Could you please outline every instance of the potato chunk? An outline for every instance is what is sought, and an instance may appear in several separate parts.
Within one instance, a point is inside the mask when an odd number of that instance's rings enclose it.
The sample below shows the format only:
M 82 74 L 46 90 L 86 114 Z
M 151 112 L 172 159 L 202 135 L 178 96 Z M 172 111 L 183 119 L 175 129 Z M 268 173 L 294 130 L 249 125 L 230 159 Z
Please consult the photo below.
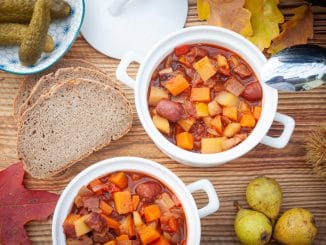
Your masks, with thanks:
M 218 102 L 220 105 L 227 106 L 237 106 L 239 103 L 239 98 L 231 93 L 224 91 L 222 91 L 218 93 L 214 100 Z
M 240 131 L 241 127 L 240 123 L 231 123 L 227 125 L 224 130 L 223 135 L 230 138 L 231 137 L 232 137 Z
M 77 237 L 81 236 L 89 232 L 90 230 L 91 232 L 91 228 L 84 222 L 90 217 L 91 214 L 86 214 L 88 215 L 85 215 L 75 221 L 74 220 L 75 232 Z
M 207 81 L 210 78 L 215 75 L 217 71 L 215 67 L 213 65 L 210 60 L 207 56 L 205 56 L 200 60 L 196 62 L 193 66 L 194 68 L 199 74 L 203 81 Z
M 208 110 L 208 105 L 205 103 L 200 103 L 202 102 L 196 104 L 196 115 L 199 117 L 207 117 L 209 115 Z
M 217 153 L 222 151 L 222 147 L 223 145 L 222 143 L 223 137 L 219 137 L 217 138 L 202 138 L 201 141 L 201 153 L 206 154 Z
M 166 98 L 164 99 L 169 99 L 169 96 L 167 91 L 162 88 L 158 87 L 151 87 L 149 98 L 149 105 L 154 106 L 156 106 L 161 99 Z
M 154 115 L 153 118 L 153 122 L 157 129 L 163 133 L 168 134 L 170 133 L 170 128 L 169 121 L 166 119 L 157 115 Z
M 195 122 L 195 119 L 193 118 L 189 118 L 187 119 L 182 119 L 177 122 L 179 126 L 181 126 L 184 131 L 188 132 L 191 128 Z

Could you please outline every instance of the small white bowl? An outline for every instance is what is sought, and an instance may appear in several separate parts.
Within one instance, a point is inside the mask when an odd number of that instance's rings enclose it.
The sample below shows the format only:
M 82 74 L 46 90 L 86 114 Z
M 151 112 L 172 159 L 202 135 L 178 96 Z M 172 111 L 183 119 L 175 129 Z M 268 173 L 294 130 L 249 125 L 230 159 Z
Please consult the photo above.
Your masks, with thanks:
M 252 132 L 247 139 L 238 145 L 224 152 L 213 154 L 204 154 L 196 153 L 184 150 L 173 144 L 160 133 L 155 126 L 152 121 L 148 108 L 147 94 L 152 74 L 163 59 L 172 52 L 174 48 L 182 44 L 203 43 L 214 44 L 229 49 L 242 57 L 252 68 L 261 82 L 261 76 L 260 72 L 262 67 L 266 61 L 266 59 L 259 49 L 246 39 L 240 35 L 227 29 L 209 26 L 199 26 L 186 28 L 172 34 L 153 47 L 146 57 L 143 58 L 133 52 L 129 52 L 121 61 L 116 71 L 116 75 L 119 80 L 130 87 L 135 89 L 135 100 L 137 112 L 141 122 L 147 133 L 158 147 L 166 154 L 177 161 L 189 165 L 199 167 L 207 167 L 219 165 L 230 161 L 240 157 L 245 154 L 260 143 L 276 148 L 282 148 L 286 146 L 293 132 L 295 124 L 294 120 L 290 117 L 276 112 L 278 100 L 278 91 L 264 83 L 260 82 L 263 91 L 262 112 L 260 119 Z M 274 138 L 266 135 L 274 120 L 284 125 L 284 129 L 280 137 Z M 137 74 L 136 81 L 129 76 L 126 71 L 129 65 L 133 61 L 140 62 L 140 67 Z
M 174 173 L 156 162 L 140 158 L 132 157 L 119 157 L 102 161 L 95 164 L 82 171 L 70 182 L 61 195 L 56 207 L 53 218 L 52 227 L 52 239 L 54 245 L 60 245 L 65 244 L 66 239 L 62 227 L 65 219 L 70 212 L 75 198 L 81 188 L 97 178 L 117 171 L 129 171 L 141 173 L 148 175 L 158 180 L 168 187 L 178 198 L 182 204 L 185 213 L 187 225 L 187 245 L 200 245 L 201 229 L 200 219 L 217 211 L 219 207 L 219 201 L 214 187 L 211 182 L 205 179 L 195 182 L 186 186 Z M 207 193 L 208 199 L 208 204 L 204 207 L 198 210 L 193 197 L 191 193 L 195 192 L 201 190 Z
M 48 53 L 43 52 L 41 57 L 34 65 L 30 66 L 24 66 L 20 64 L 18 52 L 19 48 L 18 46 L 0 46 L 0 70 L 19 75 L 24 75 L 33 74 L 41 72 L 45 70 L 60 60 L 63 56 L 72 46 L 75 40 L 78 36 L 83 20 L 84 16 L 85 8 L 84 0 L 66 0 L 69 4 L 71 8 L 71 14 L 66 18 L 56 20 L 52 21 L 49 27 L 48 34 L 52 36 L 54 40 L 55 44 L 55 48 L 52 52 Z

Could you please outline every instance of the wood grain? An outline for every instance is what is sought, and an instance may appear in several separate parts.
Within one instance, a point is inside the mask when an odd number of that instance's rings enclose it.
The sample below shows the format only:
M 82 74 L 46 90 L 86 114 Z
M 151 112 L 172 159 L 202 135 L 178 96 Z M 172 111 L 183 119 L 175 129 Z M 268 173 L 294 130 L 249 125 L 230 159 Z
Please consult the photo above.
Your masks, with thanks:
M 120 156 L 136 156 L 151 159 L 160 163 L 176 173 L 186 184 L 205 178 L 212 181 L 218 193 L 221 204 L 220 210 L 213 215 L 202 219 L 202 244 L 238 244 L 233 228 L 233 222 L 236 212 L 232 202 L 237 200 L 246 207 L 245 200 L 245 189 L 248 182 L 253 178 L 259 175 L 265 175 L 278 179 L 284 194 L 282 212 L 292 207 L 304 207 L 312 211 L 315 216 L 319 231 L 314 244 L 326 244 L 326 181 L 320 178 L 313 173 L 310 165 L 305 163 L 305 139 L 310 131 L 326 121 L 326 85 L 312 91 L 294 94 L 290 93 L 280 93 L 278 112 L 294 117 L 296 124 L 296 128 L 290 142 L 286 148 L 279 150 L 260 145 L 244 156 L 220 167 L 208 168 L 192 168 L 177 163 L 166 156 L 152 143 L 142 127 L 135 112 L 133 127 L 129 134 L 120 140 L 97 152 L 67 170 L 56 177 L 46 180 L 39 180 L 26 176 L 24 182 L 27 187 L 33 189 L 42 189 L 60 193 L 75 175 L 95 162 L 103 159 Z M 4 168 L 17 161 L 16 148 L 16 125 L 14 121 L 12 105 L 19 83 L 23 77 L 0 72 L 0 168 Z M 113 77 L 119 61 L 107 58 L 90 47 L 80 36 L 65 57 L 66 59 L 79 58 L 93 63 Z M 34 244 L 51 244 L 51 220 L 40 222 L 31 222 L 25 227 Z M 318 7 L 313 7 L 314 15 L 314 38 L 311 43 L 326 45 L 326 9 Z M 197 20 L 195 0 L 190 0 L 189 12 L 186 26 L 205 24 Z M 300 5 L 302 1 L 295 0 L 281 1 L 280 7 L 288 20 L 290 8 Z M 199 207 L 203 206 L 207 201 L 206 195 L 197 192 L 195 196 Z M 281 133 L 282 127 L 275 123 L 268 134 L 275 136 Z M 133 91 L 126 87 L 122 87 L 129 99 L 133 102 Z M 136 75 L 138 66 L 132 65 L 129 71 L 131 75 Z

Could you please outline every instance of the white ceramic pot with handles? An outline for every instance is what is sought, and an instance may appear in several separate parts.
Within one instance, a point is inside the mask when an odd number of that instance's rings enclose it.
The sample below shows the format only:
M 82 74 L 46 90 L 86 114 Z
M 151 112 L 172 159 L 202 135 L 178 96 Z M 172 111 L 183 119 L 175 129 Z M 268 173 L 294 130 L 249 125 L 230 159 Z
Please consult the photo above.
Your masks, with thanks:
M 56 207 L 53 218 L 52 227 L 52 239 L 54 245 L 60 245 L 65 244 L 65 237 L 62 226 L 66 217 L 70 212 L 75 198 L 82 187 L 88 184 L 93 180 L 99 177 L 118 171 L 128 171 L 142 173 L 158 180 L 168 187 L 178 198 L 182 205 L 186 217 L 187 229 L 187 245 L 199 245 L 201 236 L 201 226 L 200 219 L 216 212 L 219 208 L 219 200 L 214 187 L 210 181 L 203 179 L 186 186 L 174 173 L 161 165 L 155 162 L 141 158 L 131 157 L 118 157 L 101 161 L 87 168 L 80 173 L 70 182 L 61 195 Z M 194 199 L 191 193 L 201 190 L 207 193 L 208 199 L 208 204 L 204 207 L 198 210 Z
M 158 147 L 166 154 L 177 161 L 189 165 L 199 167 L 207 167 L 214 166 L 225 163 L 240 157 L 245 154 L 253 148 L 259 143 L 275 148 L 282 148 L 286 146 L 293 132 L 295 124 L 293 118 L 276 112 L 278 100 L 278 91 L 260 81 L 263 93 L 261 116 L 256 126 L 248 138 L 238 145 L 224 152 L 213 154 L 204 154 L 196 153 L 184 150 L 176 146 L 167 139 L 157 130 L 152 121 L 148 107 L 147 95 L 151 77 L 154 71 L 163 59 L 172 52 L 175 47 L 185 44 L 202 43 L 212 44 L 223 47 L 232 51 L 241 56 L 253 69 L 259 80 L 261 80 L 261 69 L 266 61 L 265 57 L 257 47 L 240 35 L 227 29 L 209 26 L 198 26 L 183 29 L 170 35 L 153 47 L 146 57 L 139 57 L 136 53 L 130 52 L 124 56 L 120 63 L 116 72 L 117 78 L 122 82 L 135 90 L 135 102 L 138 115 L 143 126 L 147 133 Z M 278 137 L 274 138 L 266 135 L 274 120 L 280 123 L 284 126 L 282 134 Z M 140 67 L 135 80 L 128 76 L 127 69 L 130 63 L 135 61 L 140 63 Z

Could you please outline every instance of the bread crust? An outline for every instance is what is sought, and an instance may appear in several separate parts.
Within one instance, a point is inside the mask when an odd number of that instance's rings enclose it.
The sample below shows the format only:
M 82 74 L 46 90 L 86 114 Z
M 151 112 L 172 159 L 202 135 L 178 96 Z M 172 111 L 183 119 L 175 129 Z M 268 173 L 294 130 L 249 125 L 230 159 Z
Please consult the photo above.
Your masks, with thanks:
M 45 93 L 49 92 L 52 86 L 56 85 L 60 81 L 70 79 L 83 78 L 88 79 L 92 79 L 99 82 L 102 82 L 118 90 L 121 90 L 120 86 L 107 75 L 104 73 L 93 69 L 81 67 L 70 67 L 66 68 L 61 68 L 54 72 L 48 74 L 40 78 L 31 91 L 29 96 L 25 102 L 20 108 L 18 114 L 18 118 L 23 114 L 25 110 L 35 103 L 40 96 Z
M 34 86 L 42 76 L 46 75 L 60 68 L 67 67 L 83 67 L 92 69 L 100 71 L 97 67 L 90 63 L 80 59 L 62 59 L 60 62 L 51 67 L 47 70 L 41 73 L 28 76 L 23 80 L 22 81 L 19 86 L 18 91 L 14 100 L 14 106 L 13 104 L 14 112 L 14 116 L 17 122 L 18 122 L 20 113 L 19 115 L 20 108 L 25 102 L 28 98 Z

